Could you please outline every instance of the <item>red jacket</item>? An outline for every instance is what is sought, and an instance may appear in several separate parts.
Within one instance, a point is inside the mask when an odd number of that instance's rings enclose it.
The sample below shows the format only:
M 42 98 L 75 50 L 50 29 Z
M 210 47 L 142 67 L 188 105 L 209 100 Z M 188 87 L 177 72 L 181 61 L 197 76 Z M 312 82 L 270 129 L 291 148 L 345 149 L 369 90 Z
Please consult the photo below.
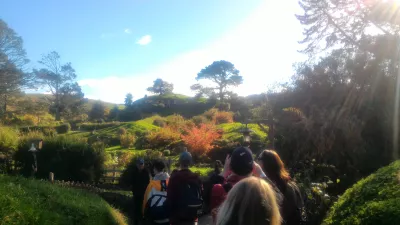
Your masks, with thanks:
M 179 200 L 182 196 L 180 194 L 181 183 L 188 182 L 186 181 L 194 182 L 198 182 L 201 187 L 201 181 L 199 176 L 188 169 L 183 169 L 181 170 L 172 172 L 170 179 L 169 177 L 169 182 L 167 190 L 167 204 L 169 208 L 170 216 L 170 222 L 172 225 L 181 222 L 177 216 L 177 212 Z M 199 220 L 196 217 L 195 221 Z
M 227 191 L 237 183 L 246 177 L 240 176 L 233 174 L 231 174 L 231 175 L 227 177 L 223 185 L 219 184 L 214 185 L 212 189 L 211 200 L 211 207 L 214 224 L 215 224 L 216 216 L 218 209 L 225 200 L 228 192 Z

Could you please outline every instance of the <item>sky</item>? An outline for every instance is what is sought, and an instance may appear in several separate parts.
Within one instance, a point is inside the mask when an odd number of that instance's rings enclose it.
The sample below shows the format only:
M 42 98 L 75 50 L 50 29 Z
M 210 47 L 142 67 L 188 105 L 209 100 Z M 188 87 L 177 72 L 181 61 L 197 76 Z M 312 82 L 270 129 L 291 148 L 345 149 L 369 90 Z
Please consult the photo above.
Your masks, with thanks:
M 244 83 L 232 90 L 242 96 L 266 92 L 272 83 L 288 80 L 293 73 L 292 64 L 306 59 L 298 51 L 303 47 L 297 43 L 302 39 L 302 28 L 295 17 L 295 13 L 301 13 L 296 1 L 258 0 L 157 0 L 34 0 L 0 0 L 0 17 L 23 38 L 28 57 L 31 61 L 28 68 L 41 68 L 37 62 L 43 54 L 54 50 L 59 53 L 63 62 L 71 62 L 78 76 L 77 80 L 87 98 L 98 99 L 109 102 L 123 103 L 126 93 L 132 93 L 135 100 L 149 94 L 146 90 L 157 77 L 174 84 L 174 92 L 191 96 L 195 94 L 190 89 L 191 85 L 197 83 L 195 78 L 200 70 L 215 61 L 224 60 L 232 62 L 243 77 Z

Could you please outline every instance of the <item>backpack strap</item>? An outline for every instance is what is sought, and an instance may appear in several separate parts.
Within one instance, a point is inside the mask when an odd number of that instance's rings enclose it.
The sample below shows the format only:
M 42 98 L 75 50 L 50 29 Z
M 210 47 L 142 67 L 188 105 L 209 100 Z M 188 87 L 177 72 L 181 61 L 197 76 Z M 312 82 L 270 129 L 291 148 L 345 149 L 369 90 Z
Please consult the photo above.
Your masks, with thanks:
M 160 181 L 161 185 L 161 191 L 167 191 L 167 185 L 166 180 L 162 180 Z

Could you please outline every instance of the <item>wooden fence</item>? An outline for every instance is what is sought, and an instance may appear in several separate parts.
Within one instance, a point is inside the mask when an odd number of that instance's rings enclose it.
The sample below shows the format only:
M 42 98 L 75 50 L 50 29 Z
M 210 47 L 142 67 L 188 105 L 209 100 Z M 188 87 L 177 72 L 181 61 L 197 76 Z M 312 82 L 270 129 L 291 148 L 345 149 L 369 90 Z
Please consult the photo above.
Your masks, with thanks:
M 113 184 L 118 183 L 120 177 L 123 171 L 123 170 L 116 169 L 115 167 L 111 169 L 104 170 L 103 176 L 100 178 L 100 182 L 107 183 L 111 183 Z

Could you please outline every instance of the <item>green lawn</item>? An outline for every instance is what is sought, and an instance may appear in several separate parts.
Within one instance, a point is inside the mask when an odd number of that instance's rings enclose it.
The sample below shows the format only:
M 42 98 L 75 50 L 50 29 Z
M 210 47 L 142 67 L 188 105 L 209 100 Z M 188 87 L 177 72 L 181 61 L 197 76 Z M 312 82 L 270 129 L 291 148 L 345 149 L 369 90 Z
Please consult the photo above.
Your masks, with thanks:
M 123 225 L 127 224 L 123 216 L 97 195 L 84 191 L 61 187 L 47 182 L 17 177 L 11 177 L 0 174 L 0 225 L 18 225 L 23 224 L 36 225 L 56 225 L 61 224 L 66 225 L 75 224 L 98 225 Z

